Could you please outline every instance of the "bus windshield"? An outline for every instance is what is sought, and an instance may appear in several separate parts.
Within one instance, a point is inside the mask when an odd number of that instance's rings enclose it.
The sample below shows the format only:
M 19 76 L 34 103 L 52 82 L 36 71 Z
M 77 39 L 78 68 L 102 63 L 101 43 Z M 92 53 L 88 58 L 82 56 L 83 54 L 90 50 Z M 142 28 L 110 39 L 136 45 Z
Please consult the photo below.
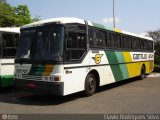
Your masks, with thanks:
M 64 27 L 61 25 L 51 24 L 47 24 L 49 25 L 46 25 L 34 27 L 23 29 L 21 31 L 20 41 L 18 50 L 16 58 L 18 60 L 22 60 L 22 58 L 25 62 L 25 60 L 34 62 L 35 61 L 61 61 L 62 57 L 63 47 L 64 31 Z

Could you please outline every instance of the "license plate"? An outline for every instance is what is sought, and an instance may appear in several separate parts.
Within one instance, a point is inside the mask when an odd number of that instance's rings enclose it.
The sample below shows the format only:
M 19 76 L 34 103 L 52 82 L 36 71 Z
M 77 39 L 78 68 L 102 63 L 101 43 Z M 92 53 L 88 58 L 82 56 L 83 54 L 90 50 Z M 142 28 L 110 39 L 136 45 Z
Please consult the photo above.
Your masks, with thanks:
M 32 83 L 28 83 L 27 86 L 27 87 L 34 88 L 36 87 L 36 84 Z

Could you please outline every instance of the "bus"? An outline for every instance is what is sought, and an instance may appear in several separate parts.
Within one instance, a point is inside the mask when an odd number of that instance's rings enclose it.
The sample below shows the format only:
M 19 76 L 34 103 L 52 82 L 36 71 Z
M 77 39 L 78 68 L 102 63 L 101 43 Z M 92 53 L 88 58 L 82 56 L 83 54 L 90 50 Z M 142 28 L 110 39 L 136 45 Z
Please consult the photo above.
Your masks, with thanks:
M 15 83 L 17 87 L 22 90 L 33 92 L 46 93 L 63 96 L 82 91 L 88 96 L 93 95 L 98 87 L 101 86 L 119 81 L 139 76 L 140 80 L 144 78 L 146 74 L 148 74 L 153 71 L 154 57 L 154 47 L 153 39 L 124 31 L 120 29 L 114 28 L 109 28 L 103 25 L 77 18 L 53 18 L 29 24 L 21 27 L 21 34 L 19 46 L 16 57 L 15 62 Z
M 15 27 L 11 27 L 13 28 L 7 27 L 3 28 L 0 28 L 0 88 L 2 87 L 6 87 L 13 86 L 14 82 L 13 80 L 14 72 L 14 60 L 16 55 L 16 51 L 19 39 L 20 29 L 21 28 Z

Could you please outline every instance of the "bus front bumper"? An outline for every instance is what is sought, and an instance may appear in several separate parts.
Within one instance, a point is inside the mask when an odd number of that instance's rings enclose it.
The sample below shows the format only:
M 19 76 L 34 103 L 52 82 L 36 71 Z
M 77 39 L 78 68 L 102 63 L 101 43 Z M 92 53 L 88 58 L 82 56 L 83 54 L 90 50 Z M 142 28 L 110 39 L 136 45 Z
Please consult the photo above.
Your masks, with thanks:
M 15 80 L 15 84 L 16 88 L 22 90 L 31 92 L 35 92 L 45 94 L 50 94 L 63 96 L 63 92 L 64 84 L 63 82 L 52 82 L 36 81 L 29 80 L 19 79 L 13 79 Z

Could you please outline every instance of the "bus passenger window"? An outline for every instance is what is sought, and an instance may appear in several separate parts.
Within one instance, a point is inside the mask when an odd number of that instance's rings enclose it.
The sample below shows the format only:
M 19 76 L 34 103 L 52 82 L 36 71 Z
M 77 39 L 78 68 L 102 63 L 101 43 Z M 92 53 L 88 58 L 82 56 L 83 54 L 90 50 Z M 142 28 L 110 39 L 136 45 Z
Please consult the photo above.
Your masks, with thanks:
M 114 34 L 111 32 L 109 32 L 109 37 L 107 43 L 108 41 L 108 46 L 109 48 L 113 48 L 114 46 Z
M 75 26 L 73 27 L 69 26 L 68 29 L 67 45 L 66 46 L 66 58 L 68 61 L 71 60 L 77 60 L 81 59 L 81 58 L 85 51 L 86 45 L 86 40 L 85 27 L 79 26 Z
M 0 47 L 2 47 L 2 57 L 5 58 L 14 58 L 16 54 L 16 46 L 18 42 L 18 39 L 19 35 L 18 34 L 8 33 L 5 33 L 3 34 L 2 35 L 3 42 L 1 43 L 4 44 Z
M 99 46 L 98 45 L 98 33 L 95 29 L 91 29 L 90 27 L 89 32 L 89 42 L 91 47 Z
M 126 40 L 127 40 L 126 36 L 123 35 L 121 41 L 121 45 L 122 49 L 126 49 Z
M 119 34 L 115 34 L 115 38 L 114 43 L 115 48 L 121 48 L 121 35 Z
M 106 38 L 106 33 L 102 31 L 99 31 L 99 44 L 98 45 L 102 47 L 106 47 L 106 40 L 107 36 Z
M 127 35 L 126 43 L 126 47 L 127 49 L 131 49 L 132 45 L 131 40 L 132 42 L 132 38 L 128 36 Z
M 92 28 L 90 28 L 89 31 L 89 41 L 90 47 L 106 47 L 106 33 L 103 31 Z

